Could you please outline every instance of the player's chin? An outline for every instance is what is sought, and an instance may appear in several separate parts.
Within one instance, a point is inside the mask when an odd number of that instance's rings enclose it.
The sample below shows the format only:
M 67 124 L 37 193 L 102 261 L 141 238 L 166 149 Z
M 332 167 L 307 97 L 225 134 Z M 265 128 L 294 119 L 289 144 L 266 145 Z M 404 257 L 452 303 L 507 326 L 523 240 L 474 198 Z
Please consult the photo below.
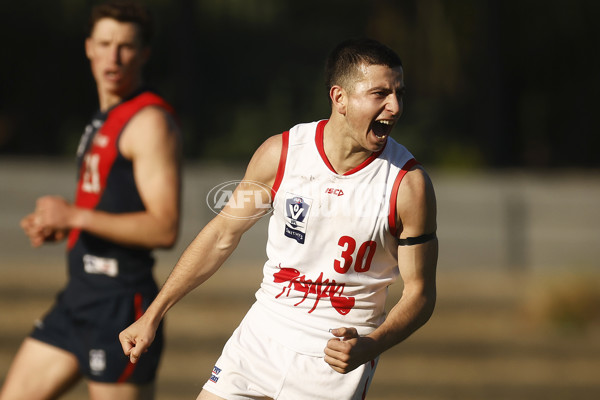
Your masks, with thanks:
M 382 149 L 383 149 L 387 142 L 389 135 L 378 135 L 371 131 L 369 135 L 368 146 L 368 150 L 376 152 L 381 150 Z

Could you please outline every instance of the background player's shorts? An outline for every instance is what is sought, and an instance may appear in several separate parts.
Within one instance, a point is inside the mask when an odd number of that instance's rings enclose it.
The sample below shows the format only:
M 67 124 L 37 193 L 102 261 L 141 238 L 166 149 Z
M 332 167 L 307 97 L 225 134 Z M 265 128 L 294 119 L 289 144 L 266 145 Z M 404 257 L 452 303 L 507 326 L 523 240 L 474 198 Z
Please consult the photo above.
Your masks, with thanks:
M 118 338 L 119 333 L 141 316 L 153 299 L 153 296 L 144 296 L 138 293 L 131 293 L 102 298 L 95 303 L 73 310 L 67 307 L 59 296 L 53 308 L 36 325 L 30 337 L 65 350 L 75 355 L 79 362 L 80 373 L 92 381 L 114 383 L 127 382 L 137 384 L 151 383 L 155 378 L 163 346 L 162 323 L 157 331 L 155 339 L 151 346 L 136 364 L 131 364 L 124 354 Z
M 300 354 L 269 338 L 258 336 L 246 317 L 228 341 L 214 367 L 210 378 L 203 387 L 207 391 L 229 400 L 246 400 L 267 397 L 280 400 L 315 399 L 348 400 L 359 400 L 364 399 L 373 377 L 378 360 L 367 363 L 347 374 L 341 374 L 335 371 L 325 362 L 324 358 Z

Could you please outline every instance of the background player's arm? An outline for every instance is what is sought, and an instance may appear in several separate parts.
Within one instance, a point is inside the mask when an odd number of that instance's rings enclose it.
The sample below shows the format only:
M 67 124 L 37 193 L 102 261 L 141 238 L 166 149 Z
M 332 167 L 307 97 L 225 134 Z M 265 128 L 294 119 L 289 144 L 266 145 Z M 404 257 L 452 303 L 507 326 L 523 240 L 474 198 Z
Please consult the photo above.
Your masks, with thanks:
M 154 335 L 160 321 L 169 309 L 188 293 L 212 276 L 235 249 L 243 234 L 258 221 L 256 215 L 269 211 L 254 202 L 238 202 L 234 204 L 230 201 L 220 213 L 204 227 L 183 253 L 158 295 L 142 317 L 119 335 L 124 352 L 134 363 L 154 339 Z M 256 190 L 256 186 L 251 182 L 257 182 L 272 187 L 276 174 L 282 146 L 281 134 L 269 139 L 257 150 L 249 164 L 243 180 L 233 193 L 232 199 L 236 199 L 239 191 Z M 270 194 L 260 189 L 262 204 L 271 204 Z
M 124 156 L 132 161 L 135 181 L 146 211 L 117 214 L 88 209 L 78 208 L 57 196 L 48 196 L 40 198 L 37 203 L 36 214 L 41 225 L 47 229 L 55 230 L 78 228 L 105 239 L 124 245 L 137 246 L 149 248 L 172 246 L 177 238 L 180 208 L 180 134 L 172 118 L 163 110 L 157 107 L 146 107 L 133 117 L 121 135 L 119 147 Z
M 390 311 L 383 324 L 370 334 L 364 337 L 358 337 L 355 328 L 336 328 L 332 333 L 341 339 L 333 339 L 328 342 L 325 359 L 337 372 L 346 373 L 374 358 L 388 349 L 401 342 L 426 323 L 432 314 L 436 300 L 436 271 L 438 251 L 438 240 L 434 239 L 421 244 L 402 246 L 398 246 L 398 263 L 404 286 L 402 297 Z M 419 166 L 406 173 L 398 192 L 397 205 L 397 223 L 401 230 L 400 238 L 415 237 L 436 232 L 436 204 L 434 190 L 428 176 Z

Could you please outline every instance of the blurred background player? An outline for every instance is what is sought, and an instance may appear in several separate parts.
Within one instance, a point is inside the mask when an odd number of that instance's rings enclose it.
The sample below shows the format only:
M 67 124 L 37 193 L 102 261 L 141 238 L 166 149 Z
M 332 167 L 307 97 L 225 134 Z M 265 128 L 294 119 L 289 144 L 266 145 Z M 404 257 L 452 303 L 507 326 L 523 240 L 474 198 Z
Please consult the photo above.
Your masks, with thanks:
M 84 377 L 87 381 L 91 399 L 153 399 L 154 381 L 162 350 L 162 328 L 158 329 L 156 342 L 148 351 L 146 359 L 134 365 L 124 356 L 116 335 L 143 313 L 158 291 L 152 273 L 154 262 L 151 249 L 172 247 L 178 235 L 180 212 L 180 136 L 171 105 L 145 86 L 142 70 L 150 55 L 150 41 L 153 31 L 151 17 L 147 9 L 132 1 L 111 1 L 93 8 L 85 50 L 97 88 L 100 109 L 85 130 L 77 150 L 78 178 L 75 200 L 73 204 L 58 196 L 46 196 L 37 200 L 34 212 L 23 218 L 21 225 L 34 247 L 67 238 L 69 280 L 53 306 L 24 341 L 14 359 L 0 394 L 0 399 L 54 399 Z
M 435 193 L 428 175 L 408 150 L 389 136 L 403 111 L 404 80 L 401 60 L 391 49 L 374 40 L 350 40 L 339 45 L 330 55 L 326 70 L 331 112 L 329 119 L 296 125 L 287 132 L 267 139 L 256 151 L 247 168 L 245 176 L 231 198 L 238 199 L 246 193 L 261 194 L 262 201 L 239 201 L 230 203 L 198 235 L 183 254 L 158 295 L 142 317 L 119 335 L 124 352 L 134 362 L 143 358 L 165 313 L 187 293 L 208 279 L 232 253 L 244 233 L 255 223 L 257 214 L 268 212 L 261 205 L 271 202 L 273 210 L 268 229 L 267 258 L 257 299 L 223 349 L 198 399 L 364 399 L 381 353 L 403 341 L 429 320 L 436 301 L 436 270 L 438 250 Z M 403 295 L 386 317 L 385 306 L 388 286 L 396 281 L 399 274 L 403 282 Z M 263 184 L 272 187 L 271 194 L 262 190 Z

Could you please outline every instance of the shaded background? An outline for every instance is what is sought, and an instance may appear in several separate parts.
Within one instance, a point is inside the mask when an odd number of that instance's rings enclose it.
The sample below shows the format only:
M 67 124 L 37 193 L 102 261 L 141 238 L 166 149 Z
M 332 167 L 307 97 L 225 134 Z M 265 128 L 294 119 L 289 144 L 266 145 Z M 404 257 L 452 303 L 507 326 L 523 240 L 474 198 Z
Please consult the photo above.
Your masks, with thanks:
M 329 50 L 344 38 L 366 35 L 380 40 L 394 48 L 404 60 L 407 90 L 405 114 L 395 135 L 426 164 L 447 167 L 599 167 L 598 147 L 600 126 L 594 112 L 599 106 L 600 79 L 598 50 L 600 3 L 592 0 L 561 1 L 429 0 L 392 1 L 324 0 L 287 1 L 275 0 L 149 0 L 158 24 L 153 57 L 148 65 L 147 77 L 178 109 L 186 131 L 186 156 L 191 159 L 227 159 L 244 162 L 264 139 L 298 123 L 328 117 L 327 95 L 323 87 L 322 65 Z M 24 0 L 4 3 L 0 15 L 0 35 L 4 38 L 0 66 L 0 154 L 72 155 L 82 128 L 97 106 L 94 85 L 83 49 L 87 18 L 93 1 L 69 0 L 56 1 Z
M 240 178 L 253 151 L 263 140 L 298 123 L 328 117 L 329 111 L 322 73 L 324 59 L 333 45 L 350 36 L 371 36 L 395 48 L 404 60 L 406 86 L 405 112 L 393 136 L 423 162 L 433 179 L 438 201 L 440 250 L 438 306 L 431 321 L 411 338 L 383 355 L 368 399 L 474 399 L 600 399 L 600 222 L 599 125 L 595 114 L 599 104 L 598 21 L 600 2 L 580 0 L 570 1 L 414 0 L 408 1 L 149 0 L 158 24 L 153 56 L 146 71 L 148 80 L 178 109 L 185 137 L 183 220 L 180 239 L 174 251 L 157 251 L 156 279 L 162 283 L 184 248 L 212 215 L 206 204 L 206 192 L 219 183 Z M 84 126 L 98 106 L 95 88 L 84 53 L 85 25 L 92 2 L 75 0 L 45 1 L 24 0 L 3 4 L 0 13 L 0 188 L 0 380 L 33 320 L 45 312 L 65 280 L 63 245 L 31 249 L 18 225 L 20 218 L 33 209 L 37 196 L 56 193 L 72 199 L 75 183 L 74 152 Z M 168 315 L 166 352 L 158 379 L 158 400 L 194 399 L 221 348 L 253 300 L 265 255 L 266 218 L 246 233 L 238 249 L 214 278 L 180 302 Z M 65 399 L 85 399 L 85 388 L 81 385 Z M 401 283 L 392 287 L 390 307 L 401 294 Z

